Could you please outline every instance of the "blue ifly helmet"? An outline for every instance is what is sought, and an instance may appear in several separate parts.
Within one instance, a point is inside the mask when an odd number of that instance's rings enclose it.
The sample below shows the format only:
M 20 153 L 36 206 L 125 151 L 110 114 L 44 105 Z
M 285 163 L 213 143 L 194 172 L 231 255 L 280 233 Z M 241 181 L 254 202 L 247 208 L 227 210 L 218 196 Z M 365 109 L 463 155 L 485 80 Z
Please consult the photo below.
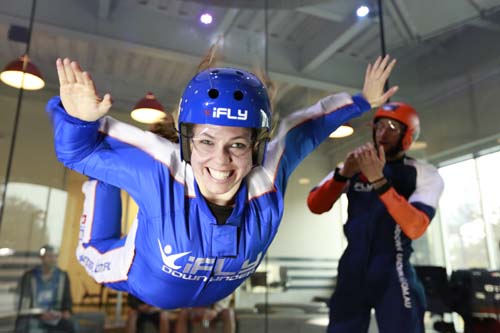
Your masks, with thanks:
M 271 112 L 270 101 L 263 83 L 252 73 L 240 69 L 230 68 L 210 68 L 199 73 L 189 82 L 183 94 L 179 107 L 179 116 L 178 120 L 180 132 L 181 156 L 186 162 L 190 162 L 191 152 L 189 139 L 192 135 L 191 124 L 206 124 L 250 128 L 255 130 L 254 136 L 257 140 L 253 153 L 253 163 L 262 164 L 270 130 Z

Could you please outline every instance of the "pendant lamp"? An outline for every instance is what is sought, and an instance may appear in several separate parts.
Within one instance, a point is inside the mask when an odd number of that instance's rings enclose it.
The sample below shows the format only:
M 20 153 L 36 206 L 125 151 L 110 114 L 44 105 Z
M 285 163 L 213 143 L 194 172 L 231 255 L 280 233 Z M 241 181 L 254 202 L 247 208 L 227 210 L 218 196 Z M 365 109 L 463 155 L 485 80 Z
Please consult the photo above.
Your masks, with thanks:
M 151 92 L 148 92 L 145 97 L 138 102 L 135 106 L 131 113 L 131 117 L 135 120 L 142 123 L 150 124 L 155 123 L 159 121 L 165 117 L 165 112 L 163 107 Z
M 348 123 L 346 123 L 337 128 L 337 129 L 328 136 L 331 138 L 341 138 L 349 136 L 353 134 L 354 132 L 354 130 L 352 126 Z
M 0 74 L 0 79 L 6 84 L 15 88 L 22 88 L 26 90 L 38 90 L 44 87 L 45 83 L 40 72 L 37 67 L 37 66 L 30 62 L 28 55 L 24 55 L 19 58 L 9 63 Z

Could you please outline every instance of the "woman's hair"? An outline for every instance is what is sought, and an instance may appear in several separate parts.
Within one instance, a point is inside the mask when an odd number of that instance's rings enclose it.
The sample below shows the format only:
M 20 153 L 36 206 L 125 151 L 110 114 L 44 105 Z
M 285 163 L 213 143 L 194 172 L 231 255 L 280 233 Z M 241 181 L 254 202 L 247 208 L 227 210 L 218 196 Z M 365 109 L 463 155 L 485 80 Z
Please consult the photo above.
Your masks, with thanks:
M 158 122 L 150 125 L 149 131 L 166 139 L 177 144 L 179 141 L 178 133 L 175 127 L 174 118 L 170 112 L 166 112 L 164 118 Z
M 220 39 L 220 37 L 209 49 L 206 55 L 202 59 L 198 65 L 197 69 L 197 73 L 201 72 L 207 69 L 212 67 L 216 67 L 217 62 L 222 58 L 222 57 L 219 51 Z
M 265 71 L 261 67 L 257 67 L 254 71 L 254 74 L 259 78 L 266 88 L 270 102 L 272 119 L 271 120 L 271 128 L 269 132 L 269 136 L 272 136 L 279 122 L 279 113 L 275 112 L 276 106 L 276 100 L 278 93 L 279 89 L 279 85 L 275 81 L 271 80 Z

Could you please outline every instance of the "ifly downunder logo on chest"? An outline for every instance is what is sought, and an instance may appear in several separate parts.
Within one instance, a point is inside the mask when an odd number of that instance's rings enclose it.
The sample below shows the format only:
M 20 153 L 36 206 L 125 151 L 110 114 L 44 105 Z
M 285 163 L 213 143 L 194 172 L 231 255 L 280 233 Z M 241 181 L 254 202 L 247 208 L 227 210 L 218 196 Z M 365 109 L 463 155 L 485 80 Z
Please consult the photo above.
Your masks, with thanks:
M 239 109 L 235 110 L 230 108 L 216 107 L 214 107 L 212 111 L 212 117 L 217 119 L 222 118 L 226 118 L 232 120 L 240 120 L 244 121 L 248 119 L 248 110 L 243 110 Z
M 191 252 L 172 253 L 172 246 L 167 244 L 164 248 L 158 238 L 158 243 L 163 263 L 162 268 L 163 272 L 176 278 L 187 280 L 209 282 L 230 281 L 243 279 L 254 273 L 261 260 L 262 252 L 258 253 L 257 257 L 252 261 L 249 259 L 245 260 L 239 269 L 235 271 L 224 271 L 224 264 L 226 259 L 222 258 L 212 258 L 188 256 Z M 183 257 L 185 262 L 182 265 L 180 262 Z

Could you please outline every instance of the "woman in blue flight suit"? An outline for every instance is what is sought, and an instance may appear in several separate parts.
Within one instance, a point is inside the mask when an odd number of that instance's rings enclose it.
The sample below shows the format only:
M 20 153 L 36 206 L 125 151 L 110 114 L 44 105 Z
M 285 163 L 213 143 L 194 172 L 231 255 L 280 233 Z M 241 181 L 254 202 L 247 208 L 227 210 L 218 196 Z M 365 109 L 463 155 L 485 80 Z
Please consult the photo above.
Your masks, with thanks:
M 286 183 L 293 169 L 338 126 L 384 102 L 397 91 L 397 86 L 384 93 L 383 87 L 395 63 L 387 57 L 368 66 L 362 95 L 352 97 L 344 93 L 328 96 L 317 103 L 284 119 L 275 138 L 269 142 L 270 118 L 270 105 L 264 85 L 252 74 L 240 69 L 214 68 L 199 72 L 188 84 L 180 102 L 179 119 L 180 141 L 178 145 L 105 116 L 111 106 L 111 98 L 108 93 L 100 100 L 89 75 L 68 59 L 56 60 L 62 95 L 49 101 L 47 109 L 52 118 L 57 156 L 67 167 L 127 191 L 139 205 L 139 214 L 127 236 L 120 239 L 119 235 L 107 233 L 108 226 L 86 226 L 81 234 L 87 247 L 78 260 L 96 280 L 116 289 L 128 291 L 149 304 L 166 309 L 193 306 L 206 306 L 226 297 L 254 272 L 274 237 L 282 217 Z M 103 232 L 94 239 L 86 238 L 95 227 Z

